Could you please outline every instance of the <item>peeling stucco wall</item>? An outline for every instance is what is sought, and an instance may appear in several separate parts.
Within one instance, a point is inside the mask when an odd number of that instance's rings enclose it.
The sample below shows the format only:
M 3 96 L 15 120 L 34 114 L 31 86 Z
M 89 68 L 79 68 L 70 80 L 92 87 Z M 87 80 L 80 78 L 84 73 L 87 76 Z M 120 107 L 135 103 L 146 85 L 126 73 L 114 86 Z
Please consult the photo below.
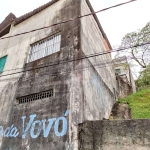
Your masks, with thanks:
M 86 60 L 81 63 L 86 64 L 86 66 L 83 72 L 83 78 L 84 100 L 84 112 L 85 120 L 97 120 L 109 117 L 111 110 L 116 99 L 115 92 L 116 94 L 116 79 L 115 74 L 114 67 L 111 62 L 111 58 L 109 54 L 104 54 L 106 55 L 101 55 L 94 57 L 90 57 Z M 93 15 L 90 16 L 88 16 L 81 19 L 81 32 L 80 30 L 81 38 L 81 49 L 85 55 L 97 54 L 100 53 L 107 52 L 107 50 L 104 43 L 104 38 L 98 25 Z M 85 15 L 91 13 L 91 11 L 86 1 L 87 0 L 82 0 L 81 3 L 81 15 Z
M 89 55 L 91 54 L 107 52 L 107 50 L 104 43 L 104 38 L 97 23 L 95 19 L 91 14 L 90 16 L 84 17 L 81 20 L 81 48 L 85 55 Z M 114 87 L 116 90 L 115 82 L 116 84 L 115 78 L 115 74 L 114 67 L 111 62 L 112 60 L 109 54 L 104 54 L 106 55 L 100 55 L 96 57 L 89 58 L 90 61 L 93 65 L 101 77 L 108 87 L 113 92 Z M 91 13 L 90 9 L 86 2 L 86 0 L 82 0 L 81 3 L 81 15 L 85 15 Z M 96 65 L 93 64 L 97 63 L 96 64 Z M 97 65 L 99 66 L 96 66 Z

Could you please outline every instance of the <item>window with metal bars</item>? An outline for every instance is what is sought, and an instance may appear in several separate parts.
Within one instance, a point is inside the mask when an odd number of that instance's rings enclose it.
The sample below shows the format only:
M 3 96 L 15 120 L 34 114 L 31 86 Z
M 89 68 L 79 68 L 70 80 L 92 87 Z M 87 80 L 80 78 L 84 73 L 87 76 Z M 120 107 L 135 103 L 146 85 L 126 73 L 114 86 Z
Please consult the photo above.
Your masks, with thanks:
M 60 51 L 61 38 L 61 34 L 59 33 L 57 34 L 52 36 L 39 42 L 35 44 L 31 45 L 30 50 L 28 61 L 29 62 L 31 62 L 44 57 L 50 55 L 59 51 Z
M 22 104 L 22 103 L 26 103 L 38 100 L 42 100 L 41 99 L 53 97 L 54 93 L 53 95 L 53 90 L 51 90 L 43 92 L 30 95 L 18 98 L 17 99 L 17 103 Z

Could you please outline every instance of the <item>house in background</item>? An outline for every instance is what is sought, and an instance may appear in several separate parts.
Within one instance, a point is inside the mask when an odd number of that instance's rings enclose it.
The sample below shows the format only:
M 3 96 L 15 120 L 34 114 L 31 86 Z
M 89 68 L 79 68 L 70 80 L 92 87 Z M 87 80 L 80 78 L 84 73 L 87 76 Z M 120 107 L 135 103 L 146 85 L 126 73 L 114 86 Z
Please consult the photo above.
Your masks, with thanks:
M 121 57 L 119 57 L 113 60 L 115 68 L 115 70 L 117 77 L 118 83 L 118 87 L 119 97 L 125 97 L 130 94 L 133 93 L 134 93 L 136 92 L 136 88 L 134 78 L 133 78 L 129 64 L 127 60 L 127 57 L 125 56 Z
M 114 65 L 106 63 L 112 61 L 110 53 L 93 57 L 84 57 L 99 53 L 110 51 L 111 47 L 107 38 L 95 14 L 68 22 L 64 23 L 59 23 L 61 22 L 94 12 L 89 0 L 52 0 L 52 1 L 18 18 L 11 14 L 0 24 L 0 35 L 2 39 L 0 41 L 0 65 L 1 69 L 0 84 L 0 127 L 1 131 L 0 144 L 0 149 L 22 150 L 26 149 L 31 150 L 53 150 L 78 149 L 77 127 L 79 123 L 89 120 L 101 120 L 104 118 L 108 119 L 116 99 L 117 86 Z M 19 33 L 29 32 L 24 35 Z

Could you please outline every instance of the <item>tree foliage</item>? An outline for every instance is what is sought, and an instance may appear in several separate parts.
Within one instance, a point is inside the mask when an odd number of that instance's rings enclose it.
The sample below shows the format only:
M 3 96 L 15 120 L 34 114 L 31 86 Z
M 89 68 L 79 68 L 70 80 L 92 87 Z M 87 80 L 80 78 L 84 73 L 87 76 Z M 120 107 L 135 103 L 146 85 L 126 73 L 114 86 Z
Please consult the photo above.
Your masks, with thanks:
M 119 56 L 122 55 L 128 54 L 128 58 L 129 57 L 137 62 L 142 68 L 146 68 L 147 66 L 150 61 L 150 44 L 142 45 L 144 46 L 139 46 L 138 45 L 149 42 L 150 43 L 150 22 L 148 22 L 143 28 L 137 31 L 126 34 L 123 38 L 120 46 L 121 48 L 125 47 L 126 48 L 131 47 L 125 51 L 123 52 L 119 52 Z M 133 47 L 134 46 L 136 46 L 138 47 L 130 48 Z
M 150 64 L 148 65 L 147 66 L 145 70 L 144 68 L 144 70 L 140 72 L 140 75 L 137 81 L 136 80 L 136 84 L 138 88 L 143 87 L 150 85 Z

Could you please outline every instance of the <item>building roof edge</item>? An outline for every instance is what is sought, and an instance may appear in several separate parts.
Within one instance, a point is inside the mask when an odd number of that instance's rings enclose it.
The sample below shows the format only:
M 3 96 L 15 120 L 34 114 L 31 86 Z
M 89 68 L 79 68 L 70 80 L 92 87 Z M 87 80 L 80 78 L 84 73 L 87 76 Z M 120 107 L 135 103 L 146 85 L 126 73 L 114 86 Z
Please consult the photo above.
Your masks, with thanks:
M 15 19 L 15 21 L 14 25 L 16 25 L 22 22 L 31 17 L 45 9 L 52 5 L 58 1 L 60 0 L 53 0 L 37 8 L 32 11 L 21 16 Z
M 110 48 L 111 50 L 112 48 L 112 47 L 107 37 L 107 36 L 104 31 L 97 16 L 98 15 L 94 14 L 93 15 L 101 31 L 103 36 L 106 40 Z M 87 3 L 92 13 L 93 11 L 94 13 L 94 10 L 89 0 L 86 0 Z

